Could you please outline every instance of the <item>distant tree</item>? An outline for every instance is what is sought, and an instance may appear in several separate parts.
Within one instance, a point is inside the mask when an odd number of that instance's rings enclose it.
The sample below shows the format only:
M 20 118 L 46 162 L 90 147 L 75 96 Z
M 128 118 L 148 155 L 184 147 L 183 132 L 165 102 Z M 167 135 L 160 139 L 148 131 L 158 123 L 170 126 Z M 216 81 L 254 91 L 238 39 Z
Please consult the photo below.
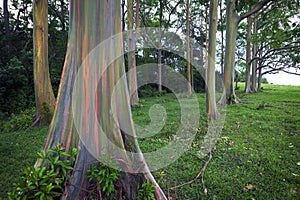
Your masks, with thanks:
M 3 0 L 3 9 L 4 23 L 5 33 L 7 37 L 8 37 L 8 36 L 10 32 L 9 19 L 8 4 L 8 0 Z
M 254 60 L 252 63 L 252 69 L 251 84 L 252 84 L 251 86 L 252 92 L 257 92 L 256 84 L 257 82 L 257 62 L 258 64 L 257 60 Z M 253 30 L 253 35 L 256 35 L 257 33 L 257 29 L 258 19 L 256 14 L 254 15 Z M 258 49 L 258 42 L 255 40 L 253 40 L 253 44 L 252 53 L 253 57 L 256 56 Z M 248 64 L 251 64 L 251 61 L 249 60 L 250 63 Z
M 216 102 L 215 89 L 216 85 L 215 77 L 215 73 L 216 51 L 216 33 L 217 29 L 218 1 L 216 0 L 211 0 L 210 3 L 209 20 L 210 18 L 209 26 L 209 30 L 208 61 L 208 66 L 206 72 L 206 82 L 207 86 L 206 97 L 206 104 L 207 114 L 209 118 L 216 119 L 217 117 L 217 109 Z
M 268 80 L 266 79 L 268 78 L 263 77 L 262 79 L 262 83 L 265 84 L 269 84 Z
M 33 10 L 34 26 L 33 30 L 34 50 L 34 80 L 36 104 L 36 120 L 34 124 L 35 125 L 51 123 L 50 122 L 55 103 L 55 99 L 50 79 L 48 57 L 48 0 L 33 0 Z
M 137 84 L 136 65 L 135 49 L 136 43 L 136 35 L 134 34 L 133 27 L 133 21 L 134 17 L 133 12 L 133 0 L 127 0 L 127 11 L 128 19 L 127 18 L 128 25 L 128 40 L 129 38 L 128 44 L 129 48 L 128 57 L 128 64 L 129 72 L 128 79 L 130 98 L 131 106 L 134 106 L 138 101 L 138 91 Z
M 253 36 L 253 41 L 257 46 L 251 60 L 252 64 L 259 63 L 256 69 L 259 75 L 257 79 L 258 81 L 258 90 L 261 90 L 262 78 L 263 75 L 271 73 L 277 73 L 280 71 L 293 74 L 300 75 L 298 71 L 300 67 L 299 63 L 300 59 L 300 36 L 299 31 L 300 31 L 299 17 L 299 7 L 300 9 L 299 1 L 294 0 L 292 1 L 282 0 L 280 1 L 275 1 L 271 6 L 267 7 L 257 14 L 256 17 L 257 24 Z M 256 86 L 255 82 L 253 80 L 257 78 L 252 76 L 252 89 Z M 256 73 L 252 73 L 252 75 L 256 75 Z
M 246 78 L 245 87 L 245 93 L 250 93 L 252 92 L 251 87 L 251 78 L 250 74 L 251 70 L 251 61 L 250 63 L 251 57 L 251 42 L 252 28 L 253 20 L 252 16 L 249 16 L 248 19 L 248 25 L 247 32 L 246 45 L 247 43 L 246 50 L 246 70 L 245 74 Z
M 228 0 L 227 2 L 226 13 L 226 39 L 225 58 L 224 63 L 225 67 L 224 76 L 225 91 L 226 95 L 226 100 L 227 104 L 238 103 L 239 101 L 238 97 L 235 94 L 233 84 L 233 77 L 235 61 L 236 38 L 237 36 L 238 24 L 244 19 L 252 15 L 260 10 L 272 0 L 265 0 L 259 1 L 254 4 L 251 9 L 241 15 L 238 15 L 237 10 L 237 5 L 238 0 Z M 246 2 L 242 2 L 240 3 L 244 3 Z
M 191 56 L 190 39 L 190 19 L 189 15 L 190 11 L 190 1 L 188 0 L 186 2 L 186 33 L 187 57 L 187 68 L 188 86 L 188 93 L 190 94 L 192 93 L 192 89 L 191 72 Z

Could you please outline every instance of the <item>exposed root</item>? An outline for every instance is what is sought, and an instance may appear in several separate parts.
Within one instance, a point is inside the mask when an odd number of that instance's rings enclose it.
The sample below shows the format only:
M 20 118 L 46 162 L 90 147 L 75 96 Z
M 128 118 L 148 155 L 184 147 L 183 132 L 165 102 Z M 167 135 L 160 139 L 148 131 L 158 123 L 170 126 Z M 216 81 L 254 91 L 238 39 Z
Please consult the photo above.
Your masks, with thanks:
M 212 151 L 209 152 L 209 157 L 207 161 L 206 161 L 204 165 L 198 174 L 191 180 L 185 183 L 175 186 L 174 186 L 170 188 L 167 189 L 172 190 L 173 190 L 184 186 L 190 184 L 192 184 L 194 182 L 202 175 L 202 176 L 201 180 L 203 185 L 204 191 L 207 191 L 207 189 L 205 185 L 204 184 L 204 173 L 209 163 L 212 159 Z

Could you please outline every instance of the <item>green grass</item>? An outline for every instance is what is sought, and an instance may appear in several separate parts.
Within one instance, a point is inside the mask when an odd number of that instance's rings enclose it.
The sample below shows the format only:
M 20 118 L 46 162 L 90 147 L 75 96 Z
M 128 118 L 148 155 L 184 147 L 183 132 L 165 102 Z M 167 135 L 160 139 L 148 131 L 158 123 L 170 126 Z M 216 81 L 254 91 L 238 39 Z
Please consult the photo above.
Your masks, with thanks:
M 37 152 L 42 149 L 46 136 L 48 128 L 46 126 L 41 128 L 37 128 L 27 131 L 20 131 L 8 133 L 4 133 L 0 134 L 0 155 L 1 159 L 0 166 L 0 197 L 5 199 L 7 195 L 6 194 L 7 192 L 12 190 L 12 184 L 17 182 L 22 174 L 24 169 L 30 166 L 34 165 L 37 157 Z
M 213 153 L 213 158 L 206 169 L 204 177 L 207 195 L 204 194 L 202 182 L 200 178 L 191 184 L 169 191 L 170 197 L 182 199 L 299 199 L 300 193 L 300 87 L 269 85 L 264 85 L 264 91 L 256 94 L 244 94 L 241 89 L 236 92 L 243 103 L 228 106 L 224 127 Z M 11 133 L 0 134 L 0 152 L 2 160 L 0 164 L 0 197 L 6 197 L 6 192 L 10 190 L 12 182 L 16 182 L 23 169 L 35 163 L 36 150 L 41 149 L 46 136 L 47 128 L 41 128 L 25 132 L 20 131 Z M 150 123 L 149 110 L 154 103 L 165 107 L 167 115 L 165 123 L 159 134 L 139 140 L 141 148 L 144 152 L 151 152 L 166 145 L 172 140 L 178 129 L 180 121 L 180 107 L 177 100 L 173 95 L 168 94 L 161 97 L 142 98 L 139 105 L 133 109 L 134 120 L 137 125 L 144 126 Z M 167 195 L 167 188 L 187 182 L 195 177 L 201 169 L 207 158 L 197 158 L 197 152 L 203 135 L 206 131 L 205 114 L 205 94 L 197 94 L 200 102 L 201 124 L 191 149 L 185 153 L 176 161 L 167 167 L 154 173 L 159 180 Z

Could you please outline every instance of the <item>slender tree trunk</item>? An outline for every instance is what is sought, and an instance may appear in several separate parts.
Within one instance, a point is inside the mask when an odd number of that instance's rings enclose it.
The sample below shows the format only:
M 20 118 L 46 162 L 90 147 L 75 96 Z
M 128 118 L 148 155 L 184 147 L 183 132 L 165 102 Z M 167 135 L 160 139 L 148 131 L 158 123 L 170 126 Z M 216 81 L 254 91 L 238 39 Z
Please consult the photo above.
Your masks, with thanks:
M 158 91 L 161 92 L 162 92 L 162 52 L 161 45 L 162 25 L 163 9 L 163 4 L 162 0 L 160 0 L 160 6 L 159 23 L 159 27 L 161 32 L 160 33 L 159 38 L 160 36 L 159 40 L 159 44 L 160 46 L 158 50 Z
M 261 67 L 262 64 L 260 60 L 258 63 L 259 70 L 258 71 L 258 84 L 257 91 L 261 91 L 262 89 L 262 65 Z M 257 52 L 259 53 L 259 57 L 263 56 L 262 55 L 262 51 L 259 51 L 261 52 Z M 262 43 L 261 45 L 263 45 Z
M 60 0 L 61 12 L 61 16 L 62 30 L 65 31 L 66 30 L 65 17 L 65 10 L 64 6 L 65 8 L 65 4 L 64 0 Z
M 70 0 L 70 28 L 67 52 L 58 94 L 57 104 L 45 145 L 44 149 L 52 148 L 58 143 L 64 145 L 67 152 L 73 147 L 77 148 L 78 152 L 71 180 L 66 186 L 62 199 L 86 199 L 89 184 L 86 172 L 96 160 L 100 158 L 101 162 L 105 162 L 106 157 L 124 170 L 119 180 L 126 199 L 136 199 L 139 186 L 147 177 L 155 186 L 157 199 L 167 199 L 150 172 L 139 148 L 131 114 L 129 94 L 125 75 L 124 59 L 122 55 L 122 37 L 117 35 L 122 32 L 120 0 L 111 1 L 103 0 Z M 130 165 L 134 159 L 139 166 Z M 44 165 L 38 159 L 36 166 Z M 139 173 L 141 170 L 145 174 Z
M 137 40 L 138 39 L 140 34 L 139 35 L 140 31 L 140 21 L 139 17 L 140 9 L 140 0 L 136 0 L 136 10 L 135 15 L 136 31 L 136 42 Z
M 222 4 L 222 0 L 220 0 L 219 3 L 220 3 L 219 6 L 220 13 L 221 29 L 221 63 L 220 61 L 221 69 L 221 74 L 224 74 L 224 36 L 223 23 L 222 25 L 223 21 L 223 17 Z
M 256 86 L 257 78 L 257 60 L 254 60 L 252 64 L 252 90 L 253 92 L 257 92 Z M 258 46 L 256 40 L 253 45 L 253 56 L 256 56 L 258 50 Z M 255 17 L 254 20 L 253 29 L 255 35 L 257 32 L 257 17 Z
M 206 33 L 206 44 L 205 59 L 205 69 L 207 69 L 208 65 L 208 51 L 209 35 L 209 7 L 210 6 L 206 5 L 205 16 L 207 17 L 205 17 Z
M 128 57 L 129 77 L 128 75 L 129 83 L 129 89 L 131 106 L 135 106 L 138 101 L 138 91 L 137 84 L 136 65 L 135 48 L 136 42 L 136 38 L 133 31 L 133 0 L 127 0 L 127 4 L 128 24 L 128 36 L 129 40 L 128 42 L 129 48 Z
M 125 23 L 126 25 L 125 20 L 125 0 L 122 0 L 121 7 L 122 19 L 121 17 L 122 21 L 122 30 L 125 31 Z
M 210 12 L 209 17 L 210 21 L 209 26 L 209 35 L 208 56 L 209 54 L 208 61 L 208 67 L 206 71 L 206 83 L 207 87 L 206 92 L 206 106 L 207 114 L 209 118 L 216 119 L 217 117 L 217 110 L 215 92 L 215 72 L 216 50 L 216 42 L 217 22 L 217 18 L 218 0 L 211 0 L 210 3 Z
M 47 0 L 35 0 L 33 5 L 34 5 L 33 11 L 34 25 L 33 31 L 34 45 L 34 82 L 35 88 L 36 110 L 36 121 L 34 125 L 49 124 L 50 122 L 55 103 L 55 99 L 51 84 L 49 71 L 48 56 L 48 4 Z
M 236 4 L 235 0 L 228 0 L 227 2 L 226 15 L 227 16 L 226 23 L 226 43 L 225 52 L 224 67 L 225 65 L 224 74 L 224 81 L 226 96 L 226 100 L 227 104 L 237 103 L 240 101 L 239 100 L 236 96 L 234 90 L 234 80 L 233 78 L 235 62 L 235 57 L 236 39 L 238 26 L 239 18 L 235 11 L 235 4 Z
M 186 5 L 186 26 L 187 30 L 186 30 L 187 52 L 187 69 L 188 85 L 188 93 L 191 94 L 192 94 L 191 79 L 191 67 L 190 62 L 191 64 L 191 59 L 190 42 L 190 22 L 189 20 L 190 4 L 189 0 L 187 0 Z
M 262 68 L 259 68 L 259 72 L 258 75 L 259 73 L 258 78 L 258 86 L 257 91 L 261 91 L 262 89 Z
M 6 35 L 5 43 L 8 54 L 9 56 L 10 52 L 10 36 L 9 38 L 10 32 L 10 26 L 9 19 L 8 4 L 8 0 L 3 0 L 3 11 L 4 21 L 5 37 Z
M 249 16 L 248 19 L 247 38 L 246 36 L 246 74 L 245 72 L 246 80 L 245 89 L 245 93 L 250 93 L 252 92 L 251 87 L 251 77 L 250 73 L 251 69 L 251 61 L 250 63 L 251 57 L 251 43 L 252 27 L 252 23 L 253 21 L 252 16 Z
M 9 25 L 9 19 L 8 4 L 8 0 L 3 0 L 3 8 L 4 24 L 5 32 L 6 36 L 8 36 L 10 32 Z

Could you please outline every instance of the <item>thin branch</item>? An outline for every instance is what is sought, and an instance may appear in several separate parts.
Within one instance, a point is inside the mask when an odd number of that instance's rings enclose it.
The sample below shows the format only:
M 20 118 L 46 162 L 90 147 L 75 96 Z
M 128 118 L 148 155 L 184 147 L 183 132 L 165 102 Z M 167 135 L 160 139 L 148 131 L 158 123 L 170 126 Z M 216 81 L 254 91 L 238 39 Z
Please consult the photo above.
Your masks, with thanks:
M 54 11 L 54 12 L 59 19 L 62 25 L 62 30 L 65 30 L 65 26 L 64 21 L 62 18 L 62 17 L 58 12 L 50 3 L 49 1 L 48 6 L 49 8 Z
M 181 2 L 182 4 L 182 0 L 179 0 L 177 3 L 172 9 L 169 15 L 168 21 L 166 25 L 167 25 L 168 28 L 169 24 L 170 26 L 171 16 L 174 12 L 175 10 L 176 12 L 176 8 L 180 5 Z
M 206 161 L 204 165 L 198 174 L 191 180 L 185 183 L 169 188 L 169 190 L 173 190 L 177 188 L 179 188 L 186 185 L 190 184 L 196 181 L 200 176 L 201 175 L 202 175 L 202 179 L 201 179 L 203 184 L 204 184 L 204 178 L 203 176 L 206 169 L 208 165 L 212 158 L 212 151 L 209 152 L 209 157 L 207 161 Z M 203 185 L 205 191 L 206 187 Z
M 247 12 L 243 14 L 239 17 L 239 22 L 248 17 L 252 15 L 260 10 L 266 5 L 270 2 L 274 1 L 275 0 L 264 0 L 256 4 L 254 8 Z

